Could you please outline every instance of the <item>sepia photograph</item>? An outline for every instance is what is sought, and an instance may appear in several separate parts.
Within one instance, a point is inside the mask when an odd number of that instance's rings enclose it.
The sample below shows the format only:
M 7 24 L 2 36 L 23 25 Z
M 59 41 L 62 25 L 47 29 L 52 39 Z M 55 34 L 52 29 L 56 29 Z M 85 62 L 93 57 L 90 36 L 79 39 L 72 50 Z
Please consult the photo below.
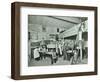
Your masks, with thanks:
M 70 65 L 87 64 L 88 62 L 88 28 L 88 17 L 83 17 L 65 16 L 55 16 L 37 15 L 28 15 L 28 65 L 29 67 L 34 66 L 44 66 L 66 65 Z

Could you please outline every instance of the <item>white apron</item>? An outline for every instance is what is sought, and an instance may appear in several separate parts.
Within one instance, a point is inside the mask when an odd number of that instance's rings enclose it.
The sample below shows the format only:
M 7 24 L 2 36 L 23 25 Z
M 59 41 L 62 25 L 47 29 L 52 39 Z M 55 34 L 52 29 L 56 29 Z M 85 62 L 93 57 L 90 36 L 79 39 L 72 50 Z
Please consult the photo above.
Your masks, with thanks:
M 36 58 L 40 57 L 40 55 L 38 51 L 38 49 L 34 49 L 34 58 Z

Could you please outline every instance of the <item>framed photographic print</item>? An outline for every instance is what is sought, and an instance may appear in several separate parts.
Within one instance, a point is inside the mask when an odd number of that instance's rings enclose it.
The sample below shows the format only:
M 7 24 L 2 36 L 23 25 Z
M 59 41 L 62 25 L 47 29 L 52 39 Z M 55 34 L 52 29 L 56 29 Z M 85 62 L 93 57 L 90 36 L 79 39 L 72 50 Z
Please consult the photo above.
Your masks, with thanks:
M 96 75 L 97 73 L 97 7 L 85 6 L 68 5 L 54 4 L 33 3 L 19 2 L 15 2 L 11 4 L 12 13 L 11 14 L 11 32 L 11 38 L 12 36 L 11 45 L 12 49 L 10 50 L 12 51 L 11 56 L 11 77 L 16 80 L 25 79 L 47 78 L 62 77 L 76 76 L 91 75 Z

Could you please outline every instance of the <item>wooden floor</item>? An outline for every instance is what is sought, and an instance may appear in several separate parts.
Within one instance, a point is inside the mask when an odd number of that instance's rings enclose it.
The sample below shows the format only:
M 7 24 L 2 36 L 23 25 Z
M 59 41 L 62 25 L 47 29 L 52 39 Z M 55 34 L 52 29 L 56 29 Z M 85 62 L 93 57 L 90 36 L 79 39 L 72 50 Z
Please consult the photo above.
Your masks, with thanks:
M 70 65 L 71 63 L 71 62 L 67 60 L 63 60 L 63 57 L 59 57 L 56 63 L 51 64 L 51 59 L 48 57 L 44 58 L 46 59 L 39 60 L 31 59 L 29 63 L 28 62 L 28 66 L 43 66 L 56 65 Z M 87 58 L 84 58 L 81 63 L 77 63 L 80 64 L 86 64 L 87 62 Z

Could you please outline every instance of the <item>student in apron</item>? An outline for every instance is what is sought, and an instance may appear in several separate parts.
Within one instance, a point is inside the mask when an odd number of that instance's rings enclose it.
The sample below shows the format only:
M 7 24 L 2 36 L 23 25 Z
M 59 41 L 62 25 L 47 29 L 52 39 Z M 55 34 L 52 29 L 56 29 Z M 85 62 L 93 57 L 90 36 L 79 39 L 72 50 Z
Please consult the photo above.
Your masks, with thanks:
M 36 47 L 34 50 L 34 59 L 37 60 L 40 56 L 39 51 L 39 47 Z

